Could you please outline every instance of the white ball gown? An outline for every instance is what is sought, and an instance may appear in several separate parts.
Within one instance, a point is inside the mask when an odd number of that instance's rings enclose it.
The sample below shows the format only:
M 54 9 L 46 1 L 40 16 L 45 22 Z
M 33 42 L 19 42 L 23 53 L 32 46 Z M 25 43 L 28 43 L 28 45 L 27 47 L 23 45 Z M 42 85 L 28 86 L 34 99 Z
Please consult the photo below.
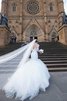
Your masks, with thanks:
M 29 59 L 23 64 L 23 62 L 21 62 L 15 73 L 14 73 L 8 81 L 7 83 L 3 88 L 3 89 L 5 92 L 7 97 L 13 97 L 15 95 L 16 98 L 18 98 L 23 101 L 24 100 L 27 98 L 31 99 L 30 100 L 34 97 L 39 93 L 39 90 L 45 91 L 46 89 L 49 85 L 49 81 L 50 75 L 46 66 L 39 58 L 38 60 L 38 53 L 36 48 L 32 50 L 31 54 L 31 58 Z

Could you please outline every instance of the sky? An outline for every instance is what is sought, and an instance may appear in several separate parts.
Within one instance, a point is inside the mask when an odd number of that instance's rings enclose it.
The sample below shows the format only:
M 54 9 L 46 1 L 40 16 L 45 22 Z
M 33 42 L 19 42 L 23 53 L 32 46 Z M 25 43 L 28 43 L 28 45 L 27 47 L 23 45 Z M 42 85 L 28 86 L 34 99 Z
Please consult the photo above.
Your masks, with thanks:
M 62 0 L 64 1 L 64 6 L 65 12 L 67 15 L 67 0 Z M 0 12 L 1 10 L 1 1 L 3 0 L 0 0 Z

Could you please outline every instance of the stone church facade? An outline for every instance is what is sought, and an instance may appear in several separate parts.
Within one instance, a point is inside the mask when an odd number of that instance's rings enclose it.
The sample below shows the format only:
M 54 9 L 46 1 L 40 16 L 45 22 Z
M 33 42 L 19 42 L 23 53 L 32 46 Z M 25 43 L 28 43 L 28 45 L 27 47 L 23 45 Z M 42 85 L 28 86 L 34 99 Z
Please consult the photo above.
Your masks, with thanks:
M 60 33 L 62 33 L 63 35 L 64 30 L 62 26 L 63 20 L 62 22 L 63 18 L 62 20 L 64 13 L 64 5 L 63 0 L 2 0 L 2 8 L 1 13 L 6 15 L 8 18 L 8 24 L 11 29 L 12 30 L 14 35 L 16 36 L 18 42 L 19 41 L 30 41 L 35 38 L 40 42 L 51 41 L 55 40 L 53 41 L 61 40 L 61 36 Z M 64 40 L 63 38 L 62 40 Z

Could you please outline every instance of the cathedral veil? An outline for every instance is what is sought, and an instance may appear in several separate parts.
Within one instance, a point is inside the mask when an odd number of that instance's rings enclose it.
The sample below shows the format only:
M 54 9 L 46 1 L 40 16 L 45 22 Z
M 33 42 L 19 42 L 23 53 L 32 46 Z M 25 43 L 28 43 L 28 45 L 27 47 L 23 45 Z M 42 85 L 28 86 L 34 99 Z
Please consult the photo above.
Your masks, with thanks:
M 23 57 L 25 57 L 21 59 L 23 62 L 26 61 L 30 54 L 32 47 L 35 42 L 35 40 L 33 40 L 33 41 L 26 45 L 21 47 L 21 48 L 18 49 L 14 51 L 9 53 L 2 56 L 0 56 L 0 64 L 3 63 L 4 63 L 16 57 L 20 54 L 24 52 L 26 50 L 27 50 Z
M 27 61 L 30 55 L 34 44 L 36 40 L 37 39 L 34 40 L 29 44 L 27 49 L 24 54 L 18 66 L 19 67 Z

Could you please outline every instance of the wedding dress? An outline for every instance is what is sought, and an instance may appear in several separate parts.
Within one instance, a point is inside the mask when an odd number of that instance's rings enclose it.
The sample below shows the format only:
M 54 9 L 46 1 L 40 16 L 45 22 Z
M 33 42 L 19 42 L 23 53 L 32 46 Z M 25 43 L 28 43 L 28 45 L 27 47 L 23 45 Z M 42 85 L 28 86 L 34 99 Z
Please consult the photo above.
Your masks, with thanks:
M 9 79 L 7 83 L 3 88 L 3 89 L 5 92 L 7 97 L 14 97 L 15 95 L 15 98 L 18 98 L 23 101 L 24 100 L 28 98 L 31 100 L 32 98 L 36 96 L 39 92 L 39 90 L 41 90 L 45 92 L 46 89 L 49 85 L 49 81 L 50 75 L 46 66 L 39 58 L 38 60 L 38 53 L 39 49 L 38 48 L 34 48 L 33 50 L 33 46 L 35 42 L 34 40 L 30 45 L 28 49 L 26 51 L 19 65 L 18 66 L 17 70 L 16 71 Z M 28 57 L 31 55 L 31 58 Z

